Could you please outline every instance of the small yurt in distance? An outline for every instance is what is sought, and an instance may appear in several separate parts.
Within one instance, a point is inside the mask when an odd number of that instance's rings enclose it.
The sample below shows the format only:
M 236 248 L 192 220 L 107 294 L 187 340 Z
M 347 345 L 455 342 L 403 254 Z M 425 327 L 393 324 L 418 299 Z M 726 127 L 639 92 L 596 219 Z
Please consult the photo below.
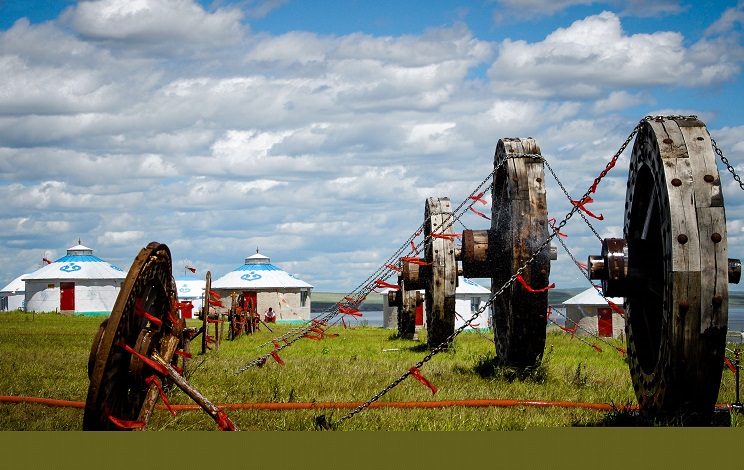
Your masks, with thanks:
M 455 328 L 459 328 L 463 325 L 478 311 L 484 309 L 479 314 L 464 330 L 487 329 L 491 327 L 491 306 L 485 307 L 491 294 L 491 290 L 472 280 L 459 276 L 455 295 Z M 397 322 L 398 308 L 389 306 L 387 292 L 383 292 L 383 327 L 397 329 Z M 423 327 L 425 323 L 425 306 L 423 302 L 416 310 L 416 327 Z M 421 290 L 422 298 L 426 296 Z
M 303 281 L 270 263 L 270 258 L 261 254 L 257 250 L 256 254 L 245 258 L 245 263 L 234 270 L 217 279 L 211 281 L 211 290 L 220 296 L 223 306 L 220 310 L 225 313 L 231 307 L 231 294 L 242 295 L 246 303 L 256 306 L 256 311 L 264 319 L 264 313 L 270 306 L 276 313 L 276 323 L 300 323 L 310 319 L 311 295 L 312 285 Z
M 110 315 L 126 275 L 124 271 L 94 255 L 92 249 L 80 244 L 68 249 L 65 256 L 28 275 L 25 279 L 25 303 L 27 312 L 57 312 L 68 315 Z
M 184 275 L 175 279 L 177 293 L 179 302 L 189 302 L 193 307 L 190 312 L 182 308 L 181 312 L 182 318 L 195 318 L 203 305 L 206 281 L 204 278 L 200 279 L 192 276 Z
M 608 297 L 606 301 L 597 288 L 592 287 L 563 302 L 565 310 L 565 327 L 572 328 L 578 324 L 575 335 L 591 335 L 605 337 L 620 338 L 624 337 L 625 323 L 623 316 L 612 308 L 607 300 L 614 303 L 618 308 L 623 309 L 624 299 L 619 297 Z
M 25 305 L 25 284 L 24 280 L 30 273 L 26 273 L 19 276 L 0 290 L 0 311 L 4 311 L 23 310 Z

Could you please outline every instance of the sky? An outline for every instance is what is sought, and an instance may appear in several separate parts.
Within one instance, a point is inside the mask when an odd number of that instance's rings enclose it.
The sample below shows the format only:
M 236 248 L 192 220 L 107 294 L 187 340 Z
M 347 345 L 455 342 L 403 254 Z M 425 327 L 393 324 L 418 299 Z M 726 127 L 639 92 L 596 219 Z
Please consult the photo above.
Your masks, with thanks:
M 704 121 L 713 139 L 738 174 L 744 174 L 744 117 L 742 113 L 744 1 L 637 1 L 548 0 L 412 1 L 182 0 L 0 1 L 0 285 L 42 266 L 42 258 L 55 260 L 80 241 L 105 260 L 126 271 L 141 248 L 155 240 L 170 246 L 176 277 L 189 265 L 215 279 L 238 267 L 258 249 L 276 265 L 324 292 L 351 293 L 390 258 L 422 224 L 426 197 L 449 197 L 456 208 L 491 173 L 496 142 L 504 137 L 534 137 L 559 180 L 546 176 L 548 215 L 561 221 L 572 208 L 558 182 L 576 199 L 583 195 L 643 117 L 649 115 L 695 115 Z M 629 157 L 627 149 L 593 195 L 592 225 L 602 237 L 621 237 Z M 719 161 L 726 207 L 729 257 L 744 258 L 744 191 Z M 600 241 L 577 216 L 562 229 L 568 249 L 580 262 L 601 251 Z M 550 273 L 557 288 L 590 287 L 561 246 Z M 454 229 L 487 229 L 490 222 L 468 213 Z

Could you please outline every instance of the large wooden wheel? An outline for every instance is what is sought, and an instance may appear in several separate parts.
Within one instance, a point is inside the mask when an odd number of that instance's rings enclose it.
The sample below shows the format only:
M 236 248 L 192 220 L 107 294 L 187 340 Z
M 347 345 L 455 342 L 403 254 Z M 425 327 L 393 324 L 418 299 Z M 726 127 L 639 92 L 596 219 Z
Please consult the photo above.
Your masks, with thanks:
M 449 198 L 428 198 L 426 202 L 424 226 L 425 245 L 424 250 L 424 261 L 430 265 L 425 284 L 425 304 L 428 334 L 427 339 L 427 345 L 431 348 L 441 347 L 448 348 L 455 328 L 455 298 L 457 283 L 457 262 L 455 258 L 454 227 L 454 219 Z
M 542 159 L 537 157 L 524 157 L 519 155 L 539 155 L 541 150 L 533 138 L 500 139 L 496 148 L 494 164 L 497 168 L 492 189 L 492 218 L 491 229 L 488 233 L 488 256 L 492 277 L 491 284 L 492 292 L 496 293 L 532 256 L 548 237 L 547 222 L 547 207 L 543 163 Z M 541 360 L 545 345 L 546 333 L 546 314 L 548 306 L 548 294 L 544 289 L 548 286 L 550 270 L 550 250 L 544 248 L 533 262 L 520 274 L 532 291 L 515 281 L 500 295 L 495 298 L 492 306 L 493 324 L 498 360 L 502 365 L 522 369 L 538 365 Z
M 603 257 L 590 257 L 590 271 L 595 278 L 603 279 L 603 290 L 625 296 L 626 331 L 629 366 L 633 385 L 642 413 L 648 417 L 679 420 L 692 424 L 710 424 L 720 385 L 728 320 L 729 262 L 727 256 L 726 220 L 719 177 L 710 137 L 704 123 L 694 118 L 656 119 L 642 123 L 633 148 L 626 195 L 624 240 L 608 239 L 603 242 Z
M 175 306 L 177 298 L 175 283 L 172 276 L 172 266 L 170 252 L 166 245 L 153 242 L 140 251 L 123 283 L 110 317 L 104 321 L 95 336 L 90 355 L 88 367 L 90 382 L 85 407 L 83 422 L 83 430 L 111 430 L 126 429 L 132 422 L 147 423 L 158 396 L 156 386 L 147 380 L 156 373 L 138 357 L 131 350 L 148 357 L 155 351 L 166 361 L 171 361 L 180 339 L 182 326 Z

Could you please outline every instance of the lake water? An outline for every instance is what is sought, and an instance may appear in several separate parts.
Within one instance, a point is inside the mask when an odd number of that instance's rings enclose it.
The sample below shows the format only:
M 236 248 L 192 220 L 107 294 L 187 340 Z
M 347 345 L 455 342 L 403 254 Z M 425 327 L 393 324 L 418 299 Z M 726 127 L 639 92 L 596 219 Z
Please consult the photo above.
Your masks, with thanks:
M 729 310 L 728 331 L 731 332 L 744 331 L 744 308 L 730 308 Z M 360 323 L 366 321 L 369 326 L 383 326 L 383 311 L 364 311 Z M 562 324 L 563 317 L 559 315 L 558 323 Z

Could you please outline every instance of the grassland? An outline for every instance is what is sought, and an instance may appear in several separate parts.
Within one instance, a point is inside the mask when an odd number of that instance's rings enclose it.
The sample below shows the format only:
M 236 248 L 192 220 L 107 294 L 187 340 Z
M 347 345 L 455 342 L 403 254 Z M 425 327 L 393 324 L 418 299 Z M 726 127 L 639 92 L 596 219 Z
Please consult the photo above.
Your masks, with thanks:
M 236 374 L 241 367 L 274 347 L 260 345 L 292 328 L 288 325 L 272 325 L 273 334 L 264 327 L 256 334 L 221 343 L 220 352 L 211 351 L 203 355 L 195 354 L 187 373 L 188 380 L 215 404 L 316 402 L 363 402 L 370 399 L 426 356 L 424 331 L 417 342 L 398 339 L 391 330 L 359 326 L 352 330 L 337 325 L 327 330 L 339 336 L 318 341 L 302 339 L 279 352 L 285 366 L 271 359 L 262 367 L 254 367 Z M 493 366 L 494 344 L 476 332 L 459 334 L 451 351 L 438 354 L 420 368 L 422 373 L 437 389 L 436 394 L 410 376 L 379 399 L 383 402 L 482 399 L 538 400 L 613 404 L 619 406 L 636 403 L 624 357 L 611 346 L 623 346 L 620 342 L 598 343 L 602 352 L 557 330 L 549 330 L 543 364 L 529 375 L 519 377 Z M 333 428 L 344 431 L 363 430 L 518 430 L 526 428 L 620 426 L 640 424 L 630 412 L 557 407 L 452 407 L 425 409 L 376 408 L 363 411 L 341 422 L 350 409 L 258 410 L 225 408 L 229 416 L 243 430 L 316 430 L 316 418 L 322 415 Z M 0 395 L 39 397 L 84 402 L 88 389 L 87 364 L 91 341 L 102 317 L 65 317 L 53 314 L 4 313 L 0 315 Z M 0 403 L 0 430 L 81 430 L 82 409 L 40 405 Z M 215 423 L 202 411 L 180 411 L 176 417 L 159 408 L 149 423 L 149 430 L 215 430 Z M 735 394 L 734 375 L 725 369 L 718 403 L 732 403 Z M 193 403 L 179 388 L 169 392 L 170 402 L 177 404 Z M 744 420 L 734 414 L 730 425 L 744 428 Z

